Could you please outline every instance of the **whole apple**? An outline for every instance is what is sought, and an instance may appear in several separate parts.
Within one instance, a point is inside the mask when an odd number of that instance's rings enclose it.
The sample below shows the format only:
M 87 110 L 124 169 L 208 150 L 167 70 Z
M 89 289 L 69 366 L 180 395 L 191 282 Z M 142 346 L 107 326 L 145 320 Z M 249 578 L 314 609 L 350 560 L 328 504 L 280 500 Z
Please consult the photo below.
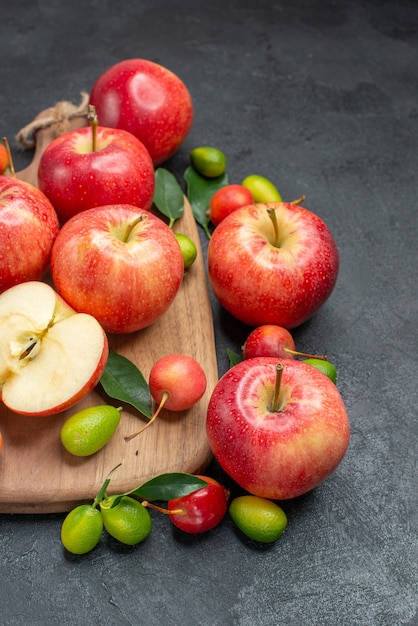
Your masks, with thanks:
M 193 120 L 193 105 L 190 93 L 183 81 L 167 68 L 146 59 L 134 58 L 121 61 L 106 70 L 95 82 L 90 92 L 90 103 L 95 106 L 101 125 L 127 130 L 136 136 L 147 148 L 155 165 L 160 164 L 174 154 L 183 142 L 191 128 Z
M 98 320 L 108 333 L 130 333 L 150 325 L 164 313 L 173 301 L 181 285 L 184 273 L 183 260 L 180 247 L 171 229 L 160 219 L 149 212 L 130 205 L 118 204 L 94 208 L 78 214 L 64 224 L 54 244 L 51 255 L 51 272 L 54 283 L 59 293 L 75 310 L 90 313 Z
M 11 410 L 19 414 L 38 417 L 57 413 L 73 406 L 96 386 L 105 368 L 108 356 L 108 340 L 103 329 L 94 317 L 74 311 L 47 283 L 39 281 L 29 281 L 11 287 L 0 295 L 0 382 L 0 397 L 4 404 Z
M 258 203 L 238 209 L 224 219 L 216 228 L 210 240 L 207 253 L 209 280 L 214 293 L 222 306 L 240 321 L 251 326 L 274 324 L 290 329 L 298 326 L 311 317 L 330 295 L 336 283 L 339 267 L 339 256 L 336 244 L 326 224 L 315 214 L 297 204 L 281 203 Z
M 0 277 L 0 293 L 21 282 L 42 279 L 48 267 L 52 245 L 59 231 L 59 224 L 57 215 L 51 203 L 41 191 L 29 184 L 19 180 L 13 176 L 0 176 L 0 248 L 1 254 Z
M 134 136 L 126 131 L 99 126 L 94 130 L 88 126 L 67 132 L 54 139 L 41 156 L 38 171 L 39 188 L 50 200 L 62 223 L 82 211 L 95 207 L 111 204 L 130 204 L 148 210 L 152 204 L 155 185 L 155 175 L 152 160 L 144 145 Z M 93 144 L 93 131 L 96 135 Z
M 207 414 L 207 437 L 214 455 L 226 473 L 248 492 L 257 496 L 280 500 L 294 498 L 310 491 L 327 478 L 339 465 L 345 454 L 349 443 L 350 427 L 344 403 L 334 383 L 324 374 L 312 366 L 301 361 L 287 359 L 282 361 L 269 357 L 260 357 L 242 361 L 233 367 L 219 380 L 210 398 Z

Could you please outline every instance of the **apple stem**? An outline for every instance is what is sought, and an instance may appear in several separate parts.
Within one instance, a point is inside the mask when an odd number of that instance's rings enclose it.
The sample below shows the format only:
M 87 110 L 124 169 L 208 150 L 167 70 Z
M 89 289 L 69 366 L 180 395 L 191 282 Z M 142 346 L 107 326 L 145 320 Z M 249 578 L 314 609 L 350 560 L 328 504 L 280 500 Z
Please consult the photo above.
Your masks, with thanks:
M 14 178 L 15 176 L 15 170 L 12 157 L 10 145 L 8 141 L 7 137 L 3 137 L 3 142 L 4 142 L 8 158 L 8 164 L 10 168 L 11 174 Z
M 137 218 L 127 225 L 127 228 L 121 240 L 126 243 L 128 241 L 131 234 L 136 225 L 147 218 L 146 217 L 145 215 L 139 215 Z
M 274 413 L 280 411 L 280 394 L 282 375 L 284 367 L 282 363 L 277 363 L 276 368 L 276 374 L 274 392 L 271 406 L 270 411 Z
M 131 440 L 140 434 L 154 422 L 160 413 L 169 397 L 169 393 L 166 391 L 164 391 L 160 402 L 157 408 L 152 417 L 149 421 L 144 427 L 132 434 L 124 437 L 125 441 L 127 442 Z
M 98 118 L 95 107 L 94 105 L 89 104 L 88 109 L 87 119 L 90 126 L 92 130 L 92 152 L 96 152 L 97 148 L 97 134 Z
M 290 349 L 291 348 L 284 348 L 285 352 L 286 352 L 295 356 L 298 356 L 306 358 L 313 358 L 328 361 L 328 356 L 326 355 L 317 355 L 306 353 L 304 353 Z
M 155 510 L 168 515 L 179 514 L 183 514 L 185 513 L 184 509 L 178 508 L 180 509 L 175 509 L 171 510 L 161 507 L 155 504 L 151 503 L 147 501 L 144 501 L 141 503 L 143 507 L 150 508 L 154 510 Z
M 273 242 L 271 242 L 274 247 L 278 248 L 280 247 L 279 226 L 278 228 L 277 216 L 274 208 L 269 208 L 267 211 L 270 218 L 272 222 L 274 230 L 274 237 Z

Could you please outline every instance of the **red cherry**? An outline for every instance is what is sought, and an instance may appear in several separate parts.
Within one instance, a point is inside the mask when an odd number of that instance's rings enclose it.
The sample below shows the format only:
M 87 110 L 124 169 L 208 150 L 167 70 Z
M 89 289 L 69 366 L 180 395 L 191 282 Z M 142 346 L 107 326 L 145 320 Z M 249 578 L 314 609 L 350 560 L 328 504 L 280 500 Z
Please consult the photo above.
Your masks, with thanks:
M 215 226 L 217 225 L 231 213 L 239 208 L 253 203 L 253 198 L 250 190 L 243 186 L 238 184 L 231 184 L 220 188 L 212 197 L 210 201 L 209 212 L 210 219 Z
M 245 342 L 243 348 L 243 353 L 244 359 L 252 358 L 262 356 L 293 359 L 295 354 L 295 344 L 291 333 L 286 329 L 280 326 L 268 324 L 260 326 L 256 328 L 250 333 Z
M 187 533 L 194 534 L 205 532 L 217 526 L 222 520 L 227 512 L 229 493 L 227 489 L 214 479 L 206 476 L 198 476 L 209 484 L 206 486 L 188 495 L 168 501 L 168 509 L 172 523 L 177 527 Z

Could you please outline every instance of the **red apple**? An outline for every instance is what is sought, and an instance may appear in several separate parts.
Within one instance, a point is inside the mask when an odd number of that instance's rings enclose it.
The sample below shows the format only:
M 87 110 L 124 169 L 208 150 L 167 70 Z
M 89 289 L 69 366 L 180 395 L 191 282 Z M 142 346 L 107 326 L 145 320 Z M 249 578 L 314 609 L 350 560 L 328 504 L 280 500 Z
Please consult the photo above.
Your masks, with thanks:
M 189 132 L 193 122 L 193 105 L 190 93 L 181 79 L 167 68 L 145 59 L 135 58 L 122 61 L 107 69 L 95 82 L 90 93 L 90 103 L 95 106 L 101 125 L 124 129 L 135 135 L 147 147 L 155 166 L 168 159 L 180 146 Z
M 54 139 L 41 156 L 38 172 L 39 187 L 50 200 L 62 223 L 82 211 L 95 207 L 111 204 L 130 204 L 148 210 L 152 205 L 155 183 L 155 176 L 152 160 L 144 145 L 135 137 L 126 131 L 98 126 L 96 130 L 95 146 L 93 142 L 93 129 L 88 126 L 67 132 Z
M 1 253 L 0 276 L 0 292 L 22 282 L 41 279 L 44 275 L 48 266 L 52 245 L 59 231 L 58 217 L 52 205 L 41 191 L 29 184 L 19 180 L 13 176 L 0 176 L 0 247 Z
M 78 314 L 45 282 L 29 281 L 10 288 L 0 295 L 0 395 L 3 402 L 11 411 L 30 416 L 41 416 L 54 414 L 72 407 L 96 386 L 105 368 L 108 355 L 108 341 L 103 329 L 94 317 L 84 314 Z
M 267 357 L 259 357 L 242 361 L 230 369 L 216 385 L 209 401 L 207 416 L 207 436 L 214 455 L 226 473 L 248 492 L 257 496 L 280 500 L 294 498 L 310 491 L 327 478 L 337 467 L 345 455 L 349 442 L 350 426 L 344 403 L 335 385 L 327 376 L 311 365 L 299 360 L 283 360 Z M 277 368 L 278 362 L 282 368 L 280 386 L 280 372 Z
M 114 333 L 130 333 L 141 329 L 155 322 L 171 305 L 181 285 L 184 273 L 183 260 L 180 247 L 171 229 L 160 219 L 149 212 L 130 205 L 119 204 L 93 208 L 78 214 L 64 224 L 54 244 L 51 255 L 51 272 L 55 286 L 64 299 L 76 310 L 94 315 L 106 331 Z
M 238 209 L 228 216 L 216 228 L 208 245 L 208 275 L 213 292 L 223 307 L 239 320 L 251 326 L 274 324 L 290 329 L 298 326 L 311 317 L 330 295 L 336 283 L 339 266 L 339 257 L 337 247 L 327 226 L 319 217 L 301 206 L 290 203 L 258 203 Z

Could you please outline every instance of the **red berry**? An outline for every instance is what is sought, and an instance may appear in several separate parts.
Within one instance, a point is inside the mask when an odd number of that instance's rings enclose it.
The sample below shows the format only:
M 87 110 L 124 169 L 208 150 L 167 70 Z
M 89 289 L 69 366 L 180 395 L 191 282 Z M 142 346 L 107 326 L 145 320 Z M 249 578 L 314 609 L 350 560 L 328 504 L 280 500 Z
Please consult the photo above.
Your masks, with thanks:
M 236 184 L 231 184 L 220 188 L 211 198 L 209 209 L 209 215 L 211 220 L 214 225 L 218 225 L 221 221 L 231 213 L 239 208 L 253 203 L 253 198 L 251 192 L 244 186 Z
M 171 511 L 170 518 L 173 524 L 185 532 L 192 534 L 202 533 L 212 529 L 220 523 L 226 514 L 228 505 L 229 491 L 218 482 L 212 478 L 204 476 L 198 476 L 209 484 L 188 495 L 168 501 L 168 510 Z
M 245 359 L 263 356 L 282 358 L 294 358 L 295 344 L 291 333 L 286 329 L 280 326 L 268 324 L 260 326 L 254 329 L 247 338 L 243 347 L 243 355 Z

